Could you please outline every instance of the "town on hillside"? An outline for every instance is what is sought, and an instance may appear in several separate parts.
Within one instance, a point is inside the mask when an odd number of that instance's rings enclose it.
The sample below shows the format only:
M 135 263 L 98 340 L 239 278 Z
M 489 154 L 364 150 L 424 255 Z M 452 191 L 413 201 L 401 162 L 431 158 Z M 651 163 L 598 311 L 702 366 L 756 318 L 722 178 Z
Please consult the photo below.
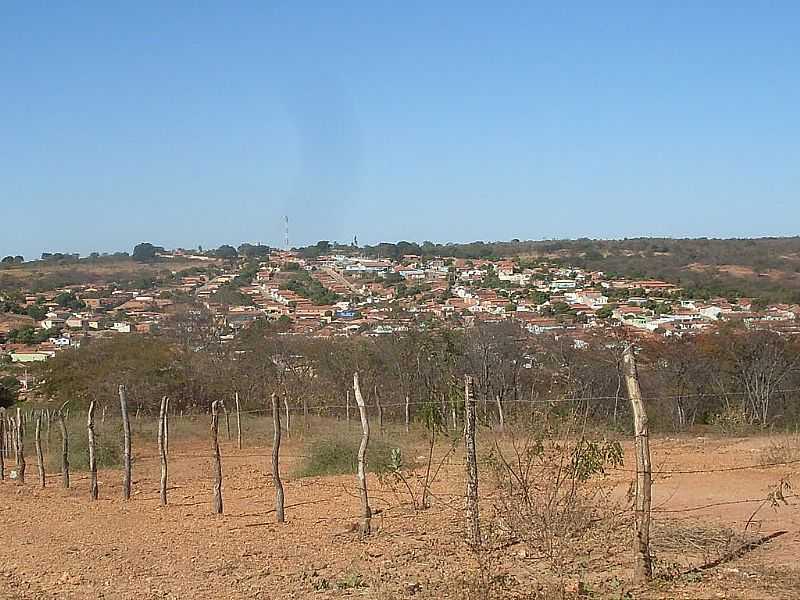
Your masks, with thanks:
M 144 281 L 103 281 L 57 286 L 52 289 L 25 289 L 0 291 L 0 357 L 7 363 L 37 363 L 93 338 L 124 335 L 154 334 L 172 327 L 180 314 L 202 311 L 210 317 L 219 340 L 225 343 L 256 322 L 270 321 L 284 334 L 320 337 L 393 335 L 436 322 L 455 328 L 469 328 L 480 322 L 514 321 L 532 335 L 548 334 L 572 340 L 578 349 L 589 336 L 624 333 L 634 336 L 689 336 L 734 321 L 751 330 L 766 329 L 789 335 L 800 332 L 800 304 L 769 304 L 752 297 L 695 297 L 669 281 L 627 278 L 542 259 L 518 258 L 491 259 L 408 254 L 390 258 L 370 257 L 356 248 L 345 249 L 320 242 L 313 251 L 275 249 L 245 244 L 236 249 L 228 245 L 210 252 L 165 249 L 146 244 L 137 245 L 133 258 L 159 265 L 161 275 Z

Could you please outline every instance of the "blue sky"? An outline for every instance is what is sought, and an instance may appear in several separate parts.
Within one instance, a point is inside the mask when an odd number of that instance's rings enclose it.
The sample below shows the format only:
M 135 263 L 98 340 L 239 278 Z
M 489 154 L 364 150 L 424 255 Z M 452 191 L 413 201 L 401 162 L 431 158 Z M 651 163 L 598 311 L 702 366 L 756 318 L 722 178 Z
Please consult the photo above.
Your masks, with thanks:
M 139 241 L 189 247 L 245 242 L 282 243 L 284 214 L 288 214 L 293 245 L 324 239 L 368 243 L 384 240 L 449 241 L 576 237 L 796 235 L 800 221 L 800 5 L 796 2 L 428 2 L 5 2 L 0 14 L 0 255 L 129 250 Z

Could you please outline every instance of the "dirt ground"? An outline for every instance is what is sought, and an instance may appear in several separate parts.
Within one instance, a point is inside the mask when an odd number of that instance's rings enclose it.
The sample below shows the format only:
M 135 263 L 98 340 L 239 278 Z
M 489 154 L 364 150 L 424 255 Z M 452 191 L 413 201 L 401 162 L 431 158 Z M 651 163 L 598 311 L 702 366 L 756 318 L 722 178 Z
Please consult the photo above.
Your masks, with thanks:
M 463 488 L 463 468 L 458 459 L 444 469 L 434 488 L 433 507 L 416 513 L 403 496 L 370 477 L 375 533 L 365 541 L 353 530 L 359 513 L 354 476 L 297 479 L 291 476 L 304 447 L 301 440 L 290 439 L 283 450 L 288 523 L 274 523 L 274 490 L 269 471 L 269 447 L 235 449 L 235 442 L 223 441 L 225 515 L 211 515 L 211 471 L 207 444 L 201 440 L 175 441 L 171 450 L 169 505 L 161 508 L 158 498 L 158 465 L 153 446 L 136 445 L 141 455 L 134 467 L 134 496 L 126 503 L 121 498 L 121 473 L 115 470 L 100 472 L 100 501 L 88 500 L 88 480 L 84 473 L 74 473 L 70 490 L 61 489 L 57 474 L 51 474 L 46 490 L 37 489 L 35 461 L 29 456 L 27 484 L 22 487 L 7 479 L 0 484 L 0 598 L 8 600 L 61 599 L 122 599 L 421 598 L 555 598 L 564 596 L 542 576 L 542 565 L 518 544 L 495 545 L 477 557 L 464 543 L 460 499 Z M 760 508 L 748 527 L 760 536 L 785 531 L 776 538 L 716 566 L 690 574 L 685 571 L 721 556 L 698 551 L 702 541 L 689 533 L 741 530 L 779 479 L 796 477 L 798 464 L 754 469 L 660 475 L 655 478 L 653 540 L 659 576 L 650 587 L 631 586 L 631 552 L 627 548 L 591 567 L 585 578 L 601 584 L 586 585 L 572 574 L 562 582 L 567 597 L 640 598 L 796 598 L 800 596 L 800 514 L 797 501 L 788 491 L 788 506 Z M 652 446 L 654 468 L 659 471 L 720 469 L 758 464 L 770 439 L 720 439 L 687 437 L 654 439 Z M 612 474 L 622 495 L 632 477 L 629 469 Z M 491 501 L 482 503 L 483 518 L 492 520 Z M 491 482 L 484 482 L 481 496 L 492 497 Z M 632 466 L 630 448 L 626 447 L 626 469 Z

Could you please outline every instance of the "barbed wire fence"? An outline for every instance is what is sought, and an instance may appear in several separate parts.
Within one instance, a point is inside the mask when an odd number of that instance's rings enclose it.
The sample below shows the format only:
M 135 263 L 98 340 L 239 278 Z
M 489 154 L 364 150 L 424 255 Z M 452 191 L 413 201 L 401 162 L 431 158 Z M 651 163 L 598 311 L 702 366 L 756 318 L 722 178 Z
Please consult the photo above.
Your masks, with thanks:
M 719 556 L 687 569 L 703 569 L 732 559 L 786 533 L 782 530 L 756 531 L 765 524 L 785 524 L 785 519 L 760 517 L 762 509 L 784 506 L 796 511 L 798 494 L 793 493 L 790 480 L 800 459 L 789 458 L 785 460 L 747 461 L 727 466 L 689 467 L 658 465 L 611 465 L 606 470 L 621 486 L 626 481 L 634 484 L 634 498 L 642 490 L 641 477 L 646 469 L 657 488 L 669 478 L 680 477 L 682 482 L 694 476 L 760 471 L 776 477 L 761 496 L 737 496 L 733 488 L 726 497 L 691 505 L 673 506 L 674 495 L 658 498 L 651 505 L 629 500 L 617 504 L 608 518 L 623 518 L 636 523 L 635 542 L 642 543 L 641 523 L 645 516 L 656 525 L 655 537 L 634 551 L 652 558 L 651 540 L 658 545 L 663 526 L 679 520 L 694 525 L 711 510 L 724 507 L 747 507 L 748 518 L 721 520 L 751 535 L 739 537 L 736 547 L 726 546 Z M 96 471 L 90 467 L 88 476 L 71 474 L 70 443 L 96 457 L 101 454 L 91 438 L 102 438 L 103 444 L 122 445 L 120 426 L 124 416 L 103 410 L 102 423 L 91 417 L 87 428 L 87 413 L 66 405 L 56 409 L 0 411 L 0 478 L 4 485 L 36 485 L 46 489 L 59 474 L 64 488 L 80 483 L 74 493 L 82 493 L 85 481 L 92 481 L 87 501 L 97 497 Z M 211 505 L 214 489 L 237 500 L 267 499 L 273 489 L 269 461 L 275 458 L 283 469 L 309 458 L 307 453 L 292 451 L 275 456 L 269 443 L 275 431 L 269 424 L 280 424 L 271 407 L 241 409 L 236 402 L 233 433 L 229 427 L 217 429 L 220 452 L 220 481 L 210 476 L 195 476 L 207 490 L 208 499 L 194 503 Z M 164 474 L 157 490 L 141 489 L 131 496 L 123 482 L 123 502 L 155 501 L 183 506 L 182 502 L 167 501 L 166 490 L 170 488 L 165 464 L 169 464 L 171 473 L 177 461 L 202 461 L 211 466 L 216 456 L 210 444 L 207 450 L 196 450 L 199 440 L 211 440 L 212 411 L 169 413 L 167 402 L 163 402 L 160 417 L 139 414 L 129 417 L 134 430 L 131 460 L 134 469 L 146 468 L 154 471 L 160 461 Z M 454 424 L 447 415 L 443 416 L 445 427 L 451 429 L 453 443 L 440 465 L 442 477 L 461 479 L 465 491 L 454 493 L 434 488 L 433 482 L 423 491 L 440 509 L 468 525 L 466 536 L 474 547 L 491 543 L 480 530 L 478 509 L 489 509 L 504 490 L 484 484 L 487 471 L 481 451 L 506 441 L 513 433 L 499 432 L 496 424 L 480 420 L 474 433 L 479 453 L 471 461 L 469 451 L 457 451 L 470 410 L 468 392 Z M 286 505 L 259 513 L 260 520 L 241 524 L 242 528 L 264 525 L 264 516 L 313 504 L 331 503 L 347 497 L 360 502 L 362 490 L 355 477 L 341 477 L 334 483 L 318 477 L 308 480 L 293 478 L 286 485 Z M 342 412 L 356 408 L 348 402 L 314 406 L 285 406 L 286 413 L 301 414 L 305 419 L 286 419 L 282 426 L 287 433 L 293 424 L 300 436 L 290 448 L 295 450 L 300 443 L 334 424 L 355 439 L 362 437 L 362 428 L 344 421 Z M 409 411 L 431 406 L 431 402 L 409 401 L 382 403 L 384 426 L 378 430 L 378 436 L 414 436 L 421 440 L 419 423 L 409 430 Z M 371 514 L 384 514 L 417 506 L 412 495 L 411 502 L 404 500 L 396 490 L 380 487 L 370 490 Z M 260 470 L 257 483 L 263 487 L 223 485 L 223 468 L 255 467 Z M 547 399 L 514 399 L 513 404 L 544 406 L 619 399 L 618 395 Z M 37 480 L 24 479 L 26 441 L 35 440 Z M 345 521 L 357 518 L 347 514 L 325 516 L 328 521 Z M 641 399 L 644 404 L 678 396 L 646 396 Z M 221 402 L 219 415 L 229 424 L 230 410 Z M 118 471 L 104 467 L 103 479 L 109 481 Z M 70 427 L 61 427 L 61 441 L 51 430 L 66 421 Z M 322 492 L 313 497 L 300 499 L 309 488 Z M 644 435 L 638 426 L 633 437 L 634 443 Z M 318 421 L 312 430 L 305 421 L 310 418 Z M 799 388 L 775 391 L 781 393 L 800 392 Z M 652 575 L 652 568 L 644 573 L 645 580 Z M 159 451 L 152 450 L 161 438 Z M 792 472 L 774 472 L 781 467 Z M 52 466 L 60 461 L 60 471 Z M 61 442 L 60 454 L 54 448 Z M 255 429 L 259 434 L 248 439 Z

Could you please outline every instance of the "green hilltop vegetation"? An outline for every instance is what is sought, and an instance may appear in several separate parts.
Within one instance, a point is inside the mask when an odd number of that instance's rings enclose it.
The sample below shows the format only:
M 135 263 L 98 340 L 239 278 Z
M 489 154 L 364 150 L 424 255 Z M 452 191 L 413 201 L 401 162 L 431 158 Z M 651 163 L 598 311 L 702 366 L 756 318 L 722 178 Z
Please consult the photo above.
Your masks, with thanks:
M 382 243 L 361 248 L 322 242 L 299 250 L 304 256 L 312 257 L 329 252 L 362 252 L 373 258 L 401 259 L 408 254 L 426 257 L 435 256 L 468 259 L 499 259 L 546 260 L 551 263 L 574 266 L 623 277 L 657 279 L 677 283 L 696 296 L 752 296 L 775 302 L 800 302 L 800 237 L 715 239 L 711 238 L 676 239 L 643 237 L 617 240 L 603 240 L 584 238 L 572 240 L 521 240 L 439 244 L 427 241 L 420 244 L 412 242 Z

